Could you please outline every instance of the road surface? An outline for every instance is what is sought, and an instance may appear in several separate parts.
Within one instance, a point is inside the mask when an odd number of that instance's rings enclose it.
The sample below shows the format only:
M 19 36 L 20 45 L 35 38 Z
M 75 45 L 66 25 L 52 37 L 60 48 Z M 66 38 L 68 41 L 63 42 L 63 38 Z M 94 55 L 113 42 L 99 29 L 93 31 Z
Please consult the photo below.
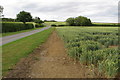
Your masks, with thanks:
M 45 27 L 41 29 L 34 30 L 27 32 L 25 32 L 13 35 L 2 37 L 0 39 L 0 46 L 1 46 L 8 43 L 22 38 L 36 33 L 43 31 L 50 28 L 52 26 L 47 26 L 49 27 Z

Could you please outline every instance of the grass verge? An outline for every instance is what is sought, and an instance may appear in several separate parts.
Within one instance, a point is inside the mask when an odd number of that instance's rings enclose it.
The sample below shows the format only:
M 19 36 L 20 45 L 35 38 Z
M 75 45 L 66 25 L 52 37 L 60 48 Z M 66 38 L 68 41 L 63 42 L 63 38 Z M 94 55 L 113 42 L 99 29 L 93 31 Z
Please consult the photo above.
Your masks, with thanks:
M 36 48 L 40 45 L 47 40 L 48 36 L 50 35 L 53 30 L 53 28 L 49 28 L 51 29 L 48 29 L 44 31 L 37 33 L 21 39 L 15 41 L 4 45 L 2 47 L 3 54 L 2 55 L 2 62 L 3 60 L 2 64 L 3 70 L 2 68 L 3 75 L 2 73 L 3 77 L 9 70 L 10 69 L 22 58 L 26 57 Z

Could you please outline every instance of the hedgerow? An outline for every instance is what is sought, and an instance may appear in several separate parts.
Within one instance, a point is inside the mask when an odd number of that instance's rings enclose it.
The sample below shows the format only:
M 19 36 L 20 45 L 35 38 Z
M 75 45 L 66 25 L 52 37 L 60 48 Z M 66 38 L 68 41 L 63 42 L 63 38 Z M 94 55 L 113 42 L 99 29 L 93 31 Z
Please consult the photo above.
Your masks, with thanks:
M 34 28 L 33 24 L 29 24 L 17 23 L 12 23 L 14 22 L 10 23 L 11 22 L 7 23 L 9 22 L 3 22 L 2 25 L 2 33 L 13 32 L 24 30 L 30 29 Z

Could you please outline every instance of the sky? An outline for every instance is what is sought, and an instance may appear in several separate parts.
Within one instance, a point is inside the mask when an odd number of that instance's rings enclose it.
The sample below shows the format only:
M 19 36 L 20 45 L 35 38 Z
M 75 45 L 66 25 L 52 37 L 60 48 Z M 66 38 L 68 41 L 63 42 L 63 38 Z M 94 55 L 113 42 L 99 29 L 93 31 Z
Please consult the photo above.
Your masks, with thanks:
M 33 17 L 39 17 L 43 20 L 51 20 L 64 21 L 68 18 L 71 17 L 84 16 L 90 18 L 92 22 L 108 22 L 112 23 L 116 22 L 117 24 L 118 20 L 118 4 L 119 0 L 0 0 L 0 5 L 4 7 L 3 13 L 5 17 L 10 18 L 16 18 L 16 14 L 17 14 L 21 11 L 23 11 L 30 12 Z

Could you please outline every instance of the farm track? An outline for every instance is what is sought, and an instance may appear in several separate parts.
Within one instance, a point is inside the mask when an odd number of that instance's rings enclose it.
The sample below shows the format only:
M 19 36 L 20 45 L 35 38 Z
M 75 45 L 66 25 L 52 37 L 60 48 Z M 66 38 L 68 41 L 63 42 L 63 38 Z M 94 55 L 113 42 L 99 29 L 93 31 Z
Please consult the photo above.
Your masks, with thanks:
M 16 66 L 12 69 L 10 71 L 5 77 L 10 78 L 31 78 L 29 77 L 34 78 L 90 78 L 94 77 L 94 78 L 98 76 L 95 76 L 91 75 L 91 71 L 86 67 L 85 66 L 80 64 L 79 62 L 74 62 L 76 61 L 72 59 L 68 56 L 64 47 L 64 43 L 63 42 L 58 36 L 56 32 L 57 31 L 53 31 L 53 32 L 48 39 L 43 45 L 38 47 L 35 51 L 26 58 L 22 59 L 21 60 L 17 65 L 16 63 Z

